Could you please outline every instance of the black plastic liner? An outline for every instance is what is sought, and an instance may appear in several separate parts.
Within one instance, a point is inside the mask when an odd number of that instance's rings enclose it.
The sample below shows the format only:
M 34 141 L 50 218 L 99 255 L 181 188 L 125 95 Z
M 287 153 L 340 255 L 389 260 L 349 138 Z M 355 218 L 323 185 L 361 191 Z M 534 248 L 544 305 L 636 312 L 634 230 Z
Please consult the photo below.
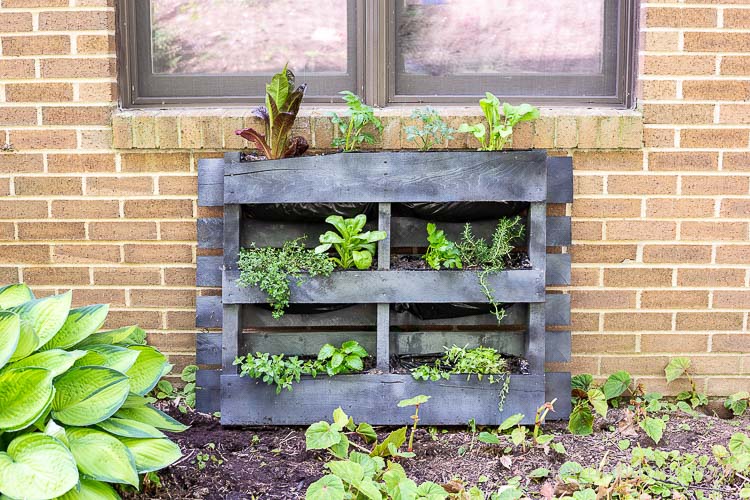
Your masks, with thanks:
M 371 203 L 285 203 L 283 204 L 254 204 L 246 205 L 245 212 L 248 217 L 260 220 L 287 222 L 321 222 L 331 215 L 339 215 L 345 218 L 351 218 L 363 213 L 370 219 L 375 213 L 375 204 Z
M 291 304 L 283 310 L 285 314 L 319 314 L 341 310 L 352 306 L 355 304 Z M 254 304 L 258 307 L 270 311 L 274 309 L 268 304 Z
M 484 314 L 490 314 L 491 308 L 491 304 L 479 303 L 404 303 L 395 305 L 396 312 L 408 312 L 421 320 L 432 320 L 447 319 L 463 317 Z M 504 309 L 510 306 L 510 304 L 501 304 L 499 307 Z
M 401 214 L 437 222 L 466 222 L 495 219 L 517 215 L 527 208 L 528 204 L 523 202 L 448 202 L 446 203 L 405 203 L 399 204 Z

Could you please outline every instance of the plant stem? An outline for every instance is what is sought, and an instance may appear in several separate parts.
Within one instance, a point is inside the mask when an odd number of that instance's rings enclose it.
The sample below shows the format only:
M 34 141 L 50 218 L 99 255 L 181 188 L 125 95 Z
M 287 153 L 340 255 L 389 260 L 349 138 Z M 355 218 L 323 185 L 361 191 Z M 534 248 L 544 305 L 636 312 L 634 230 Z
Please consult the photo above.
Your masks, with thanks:
M 418 403 L 415 407 L 415 414 L 411 417 L 415 421 L 414 422 L 410 436 L 408 446 L 408 451 L 412 453 L 413 445 L 413 440 L 419 419 L 418 415 L 419 409 L 419 405 Z

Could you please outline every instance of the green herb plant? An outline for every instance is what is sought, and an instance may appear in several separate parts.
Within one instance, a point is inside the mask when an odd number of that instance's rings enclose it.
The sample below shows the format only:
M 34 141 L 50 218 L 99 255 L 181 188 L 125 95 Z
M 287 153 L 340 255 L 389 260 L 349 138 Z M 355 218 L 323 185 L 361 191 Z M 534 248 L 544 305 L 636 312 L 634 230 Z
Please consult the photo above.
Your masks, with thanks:
M 563 444 L 554 442 L 554 436 L 551 434 L 544 434 L 542 430 L 542 425 L 550 411 L 554 411 L 554 404 L 557 400 L 553 400 L 542 405 L 536 411 L 534 428 L 531 432 L 524 426 L 519 424 L 526 418 L 523 414 L 514 414 L 504 420 L 495 432 L 490 432 L 484 431 L 479 434 L 478 439 L 481 443 L 496 445 L 502 444 L 500 437 L 510 431 L 509 439 L 513 446 L 520 447 L 525 452 L 529 446 L 541 446 L 547 454 L 550 448 L 557 453 L 562 455 L 566 454 L 566 450 Z M 531 438 L 530 442 L 526 441 L 529 434 Z M 504 450 L 510 452 L 511 448 Z
M 181 373 L 180 378 L 184 385 L 180 388 L 176 388 L 172 383 L 165 379 L 159 381 L 155 389 L 155 397 L 159 400 L 166 400 L 171 402 L 180 412 L 184 414 L 195 407 L 196 391 L 196 375 L 198 368 L 196 365 L 186 365 Z
M 522 104 L 518 106 L 513 106 L 507 103 L 500 104 L 499 99 L 488 91 L 486 97 L 480 100 L 480 106 L 485 116 L 487 124 L 479 123 L 472 125 L 464 123 L 459 127 L 458 132 L 472 134 L 480 143 L 480 151 L 500 151 L 510 141 L 513 133 L 513 128 L 520 122 L 536 120 L 539 116 L 539 110 L 528 104 Z
M 341 136 L 334 138 L 332 142 L 332 146 L 343 149 L 344 152 L 351 152 L 357 150 L 363 143 L 372 144 L 376 141 L 373 134 L 364 130 L 370 124 L 378 133 L 382 133 L 383 127 L 382 123 L 374 114 L 373 108 L 363 103 L 359 96 L 349 91 L 343 91 L 339 93 L 349 108 L 347 117 L 341 117 L 334 112 L 330 114 L 332 123 L 338 128 Z
M 668 384 L 684 375 L 687 379 L 691 388 L 689 391 L 682 391 L 675 397 L 679 401 L 684 401 L 689 403 L 692 408 L 705 405 L 709 402 L 706 395 L 698 392 L 696 384 L 689 371 L 691 363 L 690 359 L 685 357 L 671 358 L 665 369 L 665 373 Z
M 321 244 L 314 249 L 315 255 L 324 255 L 332 246 L 339 257 L 331 257 L 331 261 L 344 269 L 348 269 L 354 266 L 361 270 L 367 269 L 371 266 L 376 250 L 376 242 L 385 239 L 388 235 L 383 231 L 362 231 L 367 221 L 366 215 L 360 214 L 353 218 L 346 218 L 336 215 L 332 215 L 326 218 L 326 222 L 334 226 L 337 232 L 329 231 L 320 236 L 319 240 Z
M 324 372 L 330 376 L 361 371 L 365 368 L 363 360 L 368 356 L 367 352 L 357 341 L 351 340 L 343 343 L 339 349 L 330 344 L 325 344 L 320 350 L 316 360 L 312 362 L 312 371 L 317 372 Z
M 272 308 L 273 317 L 277 319 L 283 316 L 284 310 L 288 307 L 291 294 L 290 282 L 293 278 L 298 286 L 305 282 L 308 277 L 320 276 L 329 276 L 333 270 L 334 265 L 326 256 L 305 248 L 302 243 L 305 237 L 301 237 L 290 241 L 285 242 L 281 249 L 268 247 L 258 248 L 254 246 L 241 249 L 238 264 L 240 270 L 239 285 L 244 286 L 257 286 L 268 295 L 269 303 Z
M 196 464 L 199 471 L 204 470 L 210 464 L 218 466 L 223 465 L 224 461 L 222 458 L 217 457 L 216 443 L 210 442 L 204 446 L 205 451 L 196 453 L 196 460 L 192 462 Z
M 747 391 L 743 391 L 731 394 L 724 403 L 725 408 L 729 409 L 736 416 L 742 416 L 747 409 L 750 402 L 750 393 Z
M 410 125 L 403 128 L 408 141 L 416 143 L 420 151 L 429 151 L 436 145 L 441 145 L 454 138 L 452 134 L 456 131 L 447 125 L 440 116 L 438 112 L 432 108 L 428 107 L 424 108 L 415 108 L 411 115 L 412 119 L 421 121 L 421 127 L 414 125 Z
M 407 449 L 409 453 L 413 451 L 413 441 L 419 419 L 419 411 L 420 405 L 425 403 L 432 397 L 423 395 L 419 395 L 412 398 L 402 400 L 398 403 L 398 407 L 415 406 L 415 413 L 410 417 L 413 421 L 413 426 L 410 435 Z
M 451 269 L 456 268 L 460 269 L 463 267 L 461 258 L 461 254 L 455 243 L 447 239 L 443 230 L 437 230 L 435 223 L 427 223 L 427 229 L 429 246 L 424 256 L 425 260 L 430 267 L 436 270 L 443 268 Z

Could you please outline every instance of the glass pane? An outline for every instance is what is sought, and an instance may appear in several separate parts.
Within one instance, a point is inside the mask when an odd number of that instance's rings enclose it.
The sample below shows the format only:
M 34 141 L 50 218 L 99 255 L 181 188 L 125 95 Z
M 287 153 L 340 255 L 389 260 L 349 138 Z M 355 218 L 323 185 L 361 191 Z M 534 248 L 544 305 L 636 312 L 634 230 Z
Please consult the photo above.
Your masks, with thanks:
M 345 74 L 347 70 L 348 39 L 347 0 L 151 0 L 152 72 L 159 74 L 268 74 L 277 72 L 288 62 L 297 74 Z
M 398 0 L 396 31 L 398 48 L 397 67 L 400 74 L 439 76 L 489 74 L 599 74 L 603 72 L 604 0 Z

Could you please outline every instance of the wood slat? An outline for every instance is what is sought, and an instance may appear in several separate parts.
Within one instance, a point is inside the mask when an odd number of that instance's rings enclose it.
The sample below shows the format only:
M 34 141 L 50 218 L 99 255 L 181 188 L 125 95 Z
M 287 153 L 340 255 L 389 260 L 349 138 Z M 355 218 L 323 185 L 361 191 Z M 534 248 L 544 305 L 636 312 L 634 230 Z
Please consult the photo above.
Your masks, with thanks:
M 198 248 L 207 249 L 219 249 L 223 248 L 223 218 L 199 218 L 197 222 L 197 234 Z
M 350 202 L 439 202 L 462 201 L 544 201 L 546 193 L 546 151 L 535 150 L 506 152 L 389 152 L 322 155 L 262 162 L 231 163 L 225 165 L 224 204 L 261 203 Z
M 221 370 L 208 370 L 200 369 L 196 374 L 196 410 L 203 413 L 211 413 L 220 411 L 221 402 L 220 389 L 220 382 Z
M 223 159 L 203 159 L 198 161 L 198 206 L 211 207 L 220 206 L 224 206 L 224 169 L 225 163 Z
M 221 297 L 219 296 L 200 296 L 196 298 L 196 326 L 203 328 L 221 328 L 223 315 Z
M 547 203 L 573 203 L 573 166 L 572 157 L 563 157 L 555 156 L 547 158 Z
M 563 286 L 571 284 L 571 254 L 547 254 L 546 284 L 549 286 Z
M 196 285 L 199 287 L 219 287 L 222 283 L 222 278 L 223 256 L 197 256 L 196 281 Z
M 570 414 L 572 409 L 571 400 L 571 374 L 568 372 L 545 372 L 545 401 L 550 402 L 557 399 L 554 405 L 555 412 L 549 412 L 546 419 L 552 421 L 567 419 Z

